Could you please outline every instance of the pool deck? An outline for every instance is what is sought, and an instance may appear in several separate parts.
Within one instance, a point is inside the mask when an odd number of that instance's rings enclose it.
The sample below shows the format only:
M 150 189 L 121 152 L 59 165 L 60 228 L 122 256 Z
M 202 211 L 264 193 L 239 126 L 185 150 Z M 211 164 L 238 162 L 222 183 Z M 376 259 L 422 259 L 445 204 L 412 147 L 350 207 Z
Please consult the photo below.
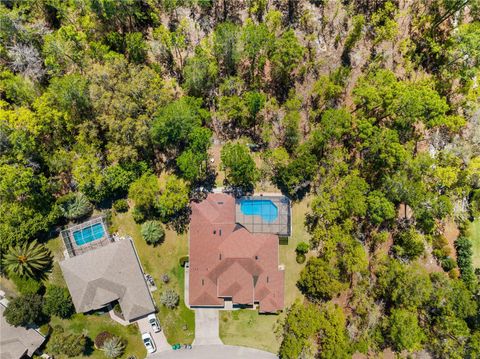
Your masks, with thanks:
M 73 257 L 91 251 L 91 250 L 105 246 L 113 241 L 110 236 L 106 227 L 103 217 L 97 217 L 77 225 L 72 226 L 62 231 L 61 235 L 65 244 L 66 250 L 66 256 Z M 80 245 L 76 243 L 73 233 L 80 230 L 96 224 L 101 223 L 103 227 L 104 232 L 104 236 L 98 239 L 93 240 Z
M 236 222 L 243 226 L 251 233 L 272 233 L 281 236 L 291 236 L 291 210 L 290 201 L 286 196 L 275 194 L 262 194 L 260 195 L 242 197 L 236 200 L 235 209 Z M 260 215 L 246 215 L 242 213 L 240 203 L 245 200 L 270 200 L 278 209 L 278 216 L 275 220 L 267 222 Z

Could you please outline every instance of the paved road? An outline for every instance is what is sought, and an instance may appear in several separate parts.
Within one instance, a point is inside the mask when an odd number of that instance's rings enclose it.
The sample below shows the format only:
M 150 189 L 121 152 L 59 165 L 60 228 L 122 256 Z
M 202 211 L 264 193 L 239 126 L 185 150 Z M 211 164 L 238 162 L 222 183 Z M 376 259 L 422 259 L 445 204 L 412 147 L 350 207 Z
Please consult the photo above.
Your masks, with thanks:
M 274 359 L 278 357 L 275 354 L 250 348 L 234 346 L 220 345 L 194 345 L 192 349 L 190 350 L 183 349 L 175 351 L 169 351 L 153 354 L 148 357 L 150 359 L 227 359 Z
M 166 351 L 170 351 L 171 350 L 171 346 L 169 345 L 163 332 L 163 330 L 157 333 L 154 333 L 149 323 L 148 322 L 147 318 L 143 318 L 137 321 L 137 322 L 141 333 L 148 332 L 150 333 L 155 343 L 158 352 Z M 149 359 L 152 355 L 148 355 Z
M 219 311 L 215 309 L 195 309 L 195 339 L 193 343 L 195 345 L 219 345 L 223 344 L 219 337 Z

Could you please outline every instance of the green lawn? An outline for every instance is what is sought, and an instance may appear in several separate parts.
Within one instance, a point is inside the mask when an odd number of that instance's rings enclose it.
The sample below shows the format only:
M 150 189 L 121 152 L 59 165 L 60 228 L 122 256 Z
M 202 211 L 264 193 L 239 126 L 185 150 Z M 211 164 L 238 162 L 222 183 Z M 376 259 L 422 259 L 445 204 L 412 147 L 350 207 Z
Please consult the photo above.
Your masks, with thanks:
M 480 268 L 480 218 L 477 218 L 475 221 L 470 224 L 469 232 L 469 236 L 472 243 L 473 256 L 472 257 L 473 267 L 476 268 Z
M 92 341 L 87 346 L 87 353 L 84 353 L 90 358 L 106 358 L 102 351 L 93 348 L 93 341 L 100 332 L 106 331 L 122 338 L 126 340 L 127 344 L 125 352 L 122 358 L 126 358 L 131 355 L 134 355 L 138 358 L 144 358 L 146 355 L 146 351 L 141 339 L 137 324 L 132 324 L 128 326 L 123 326 L 113 321 L 107 314 L 99 315 L 94 314 L 90 315 L 76 314 L 71 319 L 65 320 L 53 316 L 50 324 L 52 327 L 61 326 L 67 331 L 71 331 L 78 334 L 82 333 L 88 336 Z M 56 355 L 55 358 L 66 358 L 66 356 Z
M 142 238 L 140 232 L 140 225 L 136 224 L 133 219 L 130 212 L 126 213 L 113 215 L 111 232 L 117 231 L 122 235 L 129 234 L 133 239 L 144 269 L 148 273 L 153 277 L 158 288 L 153 294 L 157 306 L 159 310 L 158 316 L 168 341 L 172 344 L 177 343 L 187 344 L 192 343 L 194 336 L 194 329 L 195 323 L 194 316 L 194 312 L 188 309 L 184 304 L 184 284 L 183 269 L 179 264 L 179 258 L 188 254 L 188 237 L 186 234 L 178 235 L 175 231 L 166 229 L 166 237 L 164 243 L 155 247 L 147 244 Z M 171 310 L 161 305 L 159 299 L 162 291 L 167 288 L 173 288 L 180 296 L 180 304 L 175 310 Z M 164 284 L 161 280 L 161 276 L 166 272 L 170 278 L 169 284 Z
M 220 337 L 225 344 L 247 346 L 269 351 L 277 354 L 282 339 L 280 333 L 276 329 L 283 320 L 285 316 L 285 312 L 278 315 L 263 315 L 251 310 L 242 310 L 238 311 L 220 311 Z M 296 262 L 295 246 L 302 241 L 309 242 L 309 236 L 304 227 L 305 214 L 308 210 L 309 199 L 308 198 L 298 203 L 294 203 L 292 209 L 292 227 L 293 233 L 287 244 L 280 244 L 280 263 L 285 265 L 285 306 L 288 307 L 297 299 L 303 299 L 302 295 L 296 286 L 299 274 L 304 265 Z

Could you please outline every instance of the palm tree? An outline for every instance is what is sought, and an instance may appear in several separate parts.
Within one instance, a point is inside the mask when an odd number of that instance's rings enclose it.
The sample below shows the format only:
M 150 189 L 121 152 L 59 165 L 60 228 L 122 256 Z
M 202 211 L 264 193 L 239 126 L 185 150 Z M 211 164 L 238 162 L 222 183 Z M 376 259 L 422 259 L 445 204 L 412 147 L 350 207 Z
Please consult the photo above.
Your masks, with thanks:
M 35 241 L 21 245 L 18 245 L 9 249 L 8 253 L 4 256 L 3 263 L 6 270 L 9 274 L 14 274 L 23 277 L 28 277 L 35 278 L 40 277 L 51 268 L 52 262 L 52 257 L 50 252 L 44 245 L 40 244 Z
M 153 221 L 148 221 L 142 224 L 141 228 L 141 232 L 142 236 L 147 243 L 155 245 L 159 244 L 164 241 L 165 236 L 165 232 L 162 225 L 159 221 L 155 221 L 151 220 Z
M 116 358 L 120 356 L 124 353 L 125 347 L 125 345 L 122 340 L 118 337 L 114 337 L 110 339 L 108 339 L 104 342 L 102 350 L 103 350 L 105 355 L 109 358 Z

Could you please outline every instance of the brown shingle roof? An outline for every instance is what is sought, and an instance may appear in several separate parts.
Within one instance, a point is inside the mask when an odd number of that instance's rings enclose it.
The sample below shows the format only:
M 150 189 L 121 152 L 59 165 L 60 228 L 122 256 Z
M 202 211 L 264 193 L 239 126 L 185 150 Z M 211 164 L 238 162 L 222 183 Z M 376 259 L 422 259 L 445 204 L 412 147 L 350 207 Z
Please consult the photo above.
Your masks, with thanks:
M 225 194 L 210 194 L 204 201 L 192 204 L 192 214 L 190 226 L 190 261 L 189 290 L 190 306 L 224 306 L 223 297 L 232 297 L 233 304 L 252 304 L 259 301 L 260 311 L 273 312 L 283 309 L 284 303 L 284 272 L 278 269 L 278 237 L 273 234 L 252 234 L 243 227 L 235 223 L 235 201 L 232 196 Z

